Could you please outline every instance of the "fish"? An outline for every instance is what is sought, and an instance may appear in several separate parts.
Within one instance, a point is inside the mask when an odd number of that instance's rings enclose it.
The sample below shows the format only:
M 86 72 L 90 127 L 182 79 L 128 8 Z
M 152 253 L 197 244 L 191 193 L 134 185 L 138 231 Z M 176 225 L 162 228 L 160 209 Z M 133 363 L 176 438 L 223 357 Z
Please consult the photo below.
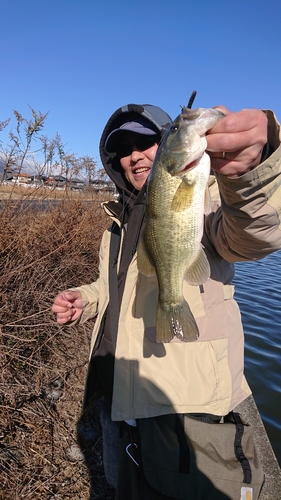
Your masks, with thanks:
M 191 342 L 197 340 L 199 336 L 198 326 L 189 306 L 183 295 L 183 282 L 185 278 L 190 285 L 203 285 L 210 276 L 210 265 L 201 243 L 204 224 L 204 213 L 210 201 L 208 197 L 208 181 L 210 173 L 210 158 L 206 151 L 206 133 L 225 115 L 216 108 L 203 108 L 191 109 L 183 106 L 181 112 L 171 125 L 159 146 L 147 182 L 147 190 L 145 204 L 145 219 L 144 228 L 137 249 L 137 263 L 139 272 L 149 277 L 156 274 L 159 288 L 156 313 L 156 343 L 168 343 L 175 337 L 185 342 Z

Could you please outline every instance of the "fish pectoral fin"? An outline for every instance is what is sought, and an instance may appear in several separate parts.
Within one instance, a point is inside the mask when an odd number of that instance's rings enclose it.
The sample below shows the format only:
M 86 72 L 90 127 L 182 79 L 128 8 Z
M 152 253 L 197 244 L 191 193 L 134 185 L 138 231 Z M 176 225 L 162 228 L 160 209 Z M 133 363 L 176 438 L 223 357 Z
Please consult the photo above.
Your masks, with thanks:
M 196 322 L 187 302 L 183 301 L 182 303 L 165 309 L 158 303 L 156 321 L 156 342 L 161 343 L 166 343 L 171 341 L 175 336 L 183 342 L 191 342 L 197 340 L 199 336 L 199 330 Z
M 208 185 L 205 190 L 204 197 L 204 214 L 210 214 L 211 212 L 211 198 L 210 191 L 208 187 Z
M 191 285 L 199 285 L 205 283 L 210 276 L 210 265 L 202 246 L 201 246 L 200 250 L 196 259 L 192 264 L 186 271 L 185 276 L 186 281 Z
M 193 190 L 192 186 L 188 185 L 186 182 L 182 181 L 179 185 L 174 195 L 171 205 L 171 210 L 176 213 L 181 212 L 187 210 L 190 206 L 192 199 L 191 194 Z
M 144 238 L 141 238 L 138 245 L 137 250 L 137 265 L 140 273 L 144 274 L 146 276 L 152 276 L 156 274 L 156 271 L 148 256 L 143 239 Z

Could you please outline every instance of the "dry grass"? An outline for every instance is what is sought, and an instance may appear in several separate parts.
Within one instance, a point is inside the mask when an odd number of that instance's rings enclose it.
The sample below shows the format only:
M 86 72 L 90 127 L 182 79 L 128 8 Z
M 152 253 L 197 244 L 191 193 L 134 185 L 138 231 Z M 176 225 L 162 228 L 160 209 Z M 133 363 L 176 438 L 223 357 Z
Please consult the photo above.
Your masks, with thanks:
M 101 235 L 108 222 L 100 207 L 100 199 L 96 198 L 90 203 L 84 199 L 65 196 L 59 203 L 51 204 L 47 210 L 38 210 L 35 193 L 30 196 L 15 196 L 16 201 L 1 202 L 0 221 L 1 225 L 0 246 L 0 367 L 0 481 L 1 487 L 0 500 L 37 499 L 113 499 L 112 492 L 106 483 L 102 467 L 101 438 L 98 407 L 92 408 L 80 420 L 84 381 L 86 373 L 92 324 L 71 328 L 58 326 L 50 309 L 54 297 L 58 292 L 71 286 L 92 281 L 97 277 L 98 251 Z M 77 428 L 84 453 L 84 459 L 77 445 Z
M 83 192 L 76 191 L 61 189 L 57 189 L 31 185 L 25 184 L 0 184 L 0 200 L 33 200 L 64 200 L 65 198 L 73 200 L 81 200 L 81 198 L 88 200 L 91 200 L 96 197 L 96 193 L 92 190 L 87 190 Z

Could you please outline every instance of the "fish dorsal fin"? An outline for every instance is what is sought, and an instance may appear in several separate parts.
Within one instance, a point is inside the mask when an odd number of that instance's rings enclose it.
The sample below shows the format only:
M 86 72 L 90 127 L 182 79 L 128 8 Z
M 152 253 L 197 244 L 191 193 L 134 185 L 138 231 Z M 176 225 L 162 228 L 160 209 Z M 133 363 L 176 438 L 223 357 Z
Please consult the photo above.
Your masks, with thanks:
M 185 273 L 185 278 L 187 282 L 191 285 L 199 285 L 205 283 L 210 276 L 210 266 L 207 258 L 202 246 L 201 246 L 200 250 L 196 259 Z
M 157 273 L 156 272 L 155 268 L 151 262 L 148 256 L 143 239 L 141 236 L 137 249 L 137 263 L 139 271 L 146 276 L 152 276 Z

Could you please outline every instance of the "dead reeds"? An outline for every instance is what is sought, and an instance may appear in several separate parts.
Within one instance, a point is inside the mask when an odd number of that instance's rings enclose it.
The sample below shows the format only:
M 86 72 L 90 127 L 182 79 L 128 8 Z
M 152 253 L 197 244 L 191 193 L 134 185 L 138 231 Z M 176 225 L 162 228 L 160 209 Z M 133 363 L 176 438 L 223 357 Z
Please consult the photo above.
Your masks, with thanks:
M 100 207 L 101 197 L 93 195 L 91 200 L 84 199 L 82 195 L 72 198 L 65 196 L 61 201 L 51 202 L 32 195 L 1 202 L 0 219 L 1 226 L 0 243 L 0 364 L 1 368 L 0 377 L 0 499 L 65 499 L 112 499 L 112 492 L 105 482 L 102 466 L 101 438 L 97 408 L 92 408 L 80 421 L 83 390 L 88 360 L 90 339 L 93 323 L 70 328 L 58 326 L 50 310 L 54 296 L 60 291 L 69 287 L 96 280 L 98 264 L 98 250 L 102 232 L 109 223 Z M 85 443 L 86 463 L 77 443 L 77 425 L 81 435 L 80 442 Z

